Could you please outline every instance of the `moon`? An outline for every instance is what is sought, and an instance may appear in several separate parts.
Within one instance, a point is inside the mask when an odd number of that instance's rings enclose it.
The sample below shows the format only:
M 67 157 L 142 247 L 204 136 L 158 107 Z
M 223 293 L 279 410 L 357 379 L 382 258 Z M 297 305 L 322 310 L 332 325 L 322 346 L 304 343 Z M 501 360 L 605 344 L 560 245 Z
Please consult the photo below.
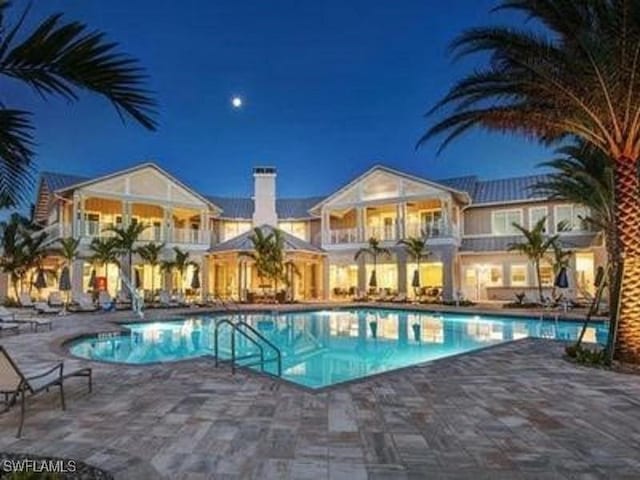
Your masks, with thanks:
M 233 96 L 231 100 L 231 105 L 232 103 L 233 108 L 238 109 L 242 107 L 243 105 L 243 99 L 239 96 Z

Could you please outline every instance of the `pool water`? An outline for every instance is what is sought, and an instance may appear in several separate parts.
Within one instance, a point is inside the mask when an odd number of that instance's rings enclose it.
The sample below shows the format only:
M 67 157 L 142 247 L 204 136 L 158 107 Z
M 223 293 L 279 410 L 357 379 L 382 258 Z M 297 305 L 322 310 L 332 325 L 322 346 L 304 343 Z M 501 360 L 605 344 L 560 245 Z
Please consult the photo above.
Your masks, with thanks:
M 358 309 L 271 314 L 256 314 L 236 315 L 256 329 L 282 352 L 282 378 L 310 388 L 319 388 L 445 357 L 527 337 L 575 340 L 579 333 L 582 323 L 508 317 L 420 312 L 405 310 Z M 127 324 L 128 333 L 81 339 L 71 345 L 70 353 L 83 358 L 125 364 L 145 364 L 184 360 L 214 354 L 214 336 L 216 320 L 225 317 L 209 315 L 196 315 L 169 321 Z M 236 356 L 254 356 L 239 363 L 255 363 L 256 346 L 242 336 L 236 336 Z M 231 327 L 222 324 L 219 329 L 219 359 L 230 359 Z M 585 341 L 604 342 L 607 332 L 605 324 L 591 324 L 587 330 Z M 276 374 L 275 350 L 264 345 L 265 371 Z M 260 365 L 249 368 L 261 370 Z

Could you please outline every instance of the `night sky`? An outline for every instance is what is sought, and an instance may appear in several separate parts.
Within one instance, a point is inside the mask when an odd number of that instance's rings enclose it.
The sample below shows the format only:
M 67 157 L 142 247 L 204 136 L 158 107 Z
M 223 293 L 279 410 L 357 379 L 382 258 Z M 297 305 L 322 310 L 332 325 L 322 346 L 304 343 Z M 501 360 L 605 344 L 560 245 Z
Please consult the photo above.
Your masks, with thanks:
M 100 97 L 84 95 L 79 103 L 71 104 L 58 100 L 44 102 L 28 89 L 2 78 L 2 100 L 6 106 L 34 110 L 37 129 L 38 169 L 90 175 L 105 173 L 146 160 L 153 160 L 201 192 L 220 195 L 248 195 L 251 190 L 251 168 L 256 165 L 276 165 L 279 173 L 278 189 L 281 196 L 327 194 L 377 162 L 434 179 L 469 174 L 490 178 L 536 173 L 535 164 L 550 158 L 550 152 L 522 138 L 476 132 L 466 135 L 437 156 L 437 140 L 416 151 L 416 141 L 433 120 L 422 116 L 458 77 L 475 66 L 471 59 L 453 64 L 447 53 L 448 42 L 464 28 L 494 22 L 521 24 L 519 17 L 489 12 L 495 0 L 369 0 L 365 1 L 235 0 L 35 0 L 30 23 L 58 11 L 108 33 L 108 39 L 118 41 L 124 51 L 138 58 L 150 74 L 149 87 L 157 93 L 160 129 L 153 134 L 128 121 L 124 126 L 110 104 Z M 242 109 L 232 109 L 231 98 L 239 94 L 245 101 Z M 15 1 L 15 14 L 26 2 Z

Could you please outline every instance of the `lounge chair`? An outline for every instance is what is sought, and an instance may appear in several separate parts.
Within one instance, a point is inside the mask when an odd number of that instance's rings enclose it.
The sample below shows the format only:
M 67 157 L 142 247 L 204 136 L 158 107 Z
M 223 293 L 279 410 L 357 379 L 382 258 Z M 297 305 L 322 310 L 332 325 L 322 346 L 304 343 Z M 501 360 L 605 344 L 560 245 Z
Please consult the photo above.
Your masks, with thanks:
M 0 345 L 0 393 L 4 394 L 5 411 L 15 404 L 20 397 L 20 420 L 17 437 L 21 436 L 24 422 L 26 394 L 34 395 L 55 386 L 59 387 L 62 411 L 66 409 L 63 384 L 65 379 L 72 377 L 87 377 L 89 392 L 92 392 L 92 368 L 81 368 L 65 373 L 63 363 L 61 362 L 38 374 L 27 376 L 21 371 L 5 349 Z
M 368 302 L 369 300 L 369 298 L 365 292 L 363 292 L 359 291 L 358 294 L 353 297 L 353 301 L 356 302 Z
M 10 311 L 4 306 L 0 306 L 0 321 L 4 324 L 27 324 L 33 329 L 31 330 L 37 331 L 39 327 L 48 327 L 50 331 L 52 328 L 52 324 L 51 320 L 43 318 L 39 318 L 32 316 L 22 317 L 17 314 Z
M 35 305 L 32 299 L 28 293 L 20 293 L 19 296 L 19 302 L 21 307 L 28 308 L 33 308 Z
M 390 301 L 393 303 L 404 303 L 408 302 L 408 299 L 406 294 L 398 294 L 394 296 L 393 296 Z
M 59 308 L 49 306 L 47 303 L 43 302 L 35 302 L 33 306 L 37 312 L 45 314 L 57 314 L 61 313 L 61 309 Z
M 72 311 L 83 312 L 95 312 L 98 308 L 93 301 L 93 299 L 88 294 L 83 292 L 74 296 L 73 301 Z
M 48 304 L 53 307 L 64 307 L 64 303 L 65 303 L 62 298 L 61 293 L 58 291 L 54 291 L 49 294 L 48 300 Z
M 0 334 L 4 335 L 5 333 L 9 333 L 18 334 L 20 330 L 19 329 L 20 325 L 17 323 L 12 322 L 8 321 L 0 321 Z
M 159 292 L 159 303 L 161 307 L 168 308 L 176 308 L 181 306 L 179 303 L 172 299 L 168 292 L 164 290 L 163 290 Z

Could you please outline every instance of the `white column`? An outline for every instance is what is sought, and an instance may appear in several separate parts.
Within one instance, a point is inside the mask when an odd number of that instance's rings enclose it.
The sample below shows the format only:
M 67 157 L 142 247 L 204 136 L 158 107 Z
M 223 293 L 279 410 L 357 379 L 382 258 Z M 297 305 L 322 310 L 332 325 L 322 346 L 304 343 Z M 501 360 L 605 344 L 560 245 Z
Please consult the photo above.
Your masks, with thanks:
M 357 233 L 358 241 L 362 242 L 366 242 L 368 239 L 366 233 L 366 222 L 365 207 L 357 207 L 356 212 L 357 210 Z
M 201 300 L 205 301 L 210 292 L 210 257 L 205 255 L 201 260 L 200 267 L 201 295 Z
M 83 293 L 83 268 L 84 264 L 83 260 L 74 260 L 71 267 L 72 293 L 72 297 L 77 297 L 81 293 Z
M 321 220 L 322 244 L 328 244 L 330 241 L 330 212 L 326 209 L 322 209 Z

